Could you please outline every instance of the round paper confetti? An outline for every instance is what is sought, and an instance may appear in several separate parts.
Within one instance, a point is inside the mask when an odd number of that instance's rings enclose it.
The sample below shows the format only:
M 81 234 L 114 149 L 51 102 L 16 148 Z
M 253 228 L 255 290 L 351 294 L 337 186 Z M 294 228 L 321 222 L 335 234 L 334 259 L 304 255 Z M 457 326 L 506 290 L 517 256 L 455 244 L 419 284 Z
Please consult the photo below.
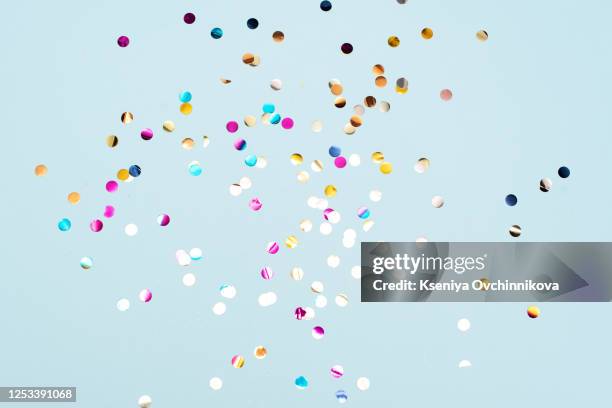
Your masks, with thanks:
M 189 257 L 193 260 L 199 260 L 202 258 L 203 254 L 202 250 L 199 248 L 192 248 L 189 252 Z
M 323 327 L 319 326 L 315 326 L 312 330 L 312 335 L 314 339 L 319 340 L 323 338 L 325 333 L 325 331 Z
M 414 169 L 417 173 L 421 174 L 425 173 L 428 169 L 430 165 L 430 163 L 429 159 L 425 158 L 420 158 L 417 162 L 414 167 Z
M 479 41 L 483 41 L 483 42 L 488 40 L 488 35 L 487 31 L 483 30 L 481 30 L 476 33 L 476 37 Z
M 382 198 L 382 192 L 378 190 L 372 190 L 371 192 L 370 190 L 369 196 L 370 200 L 374 202 L 379 202 Z
M 223 381 L 218 377 L 214 377 L 210 379 L 209 384 L 210 388 L 215 391 L 217 391 L 221 389 L 223 385 Z
M 40 177 L 44 176 L 48 173 L 48 169 L 46 165 L 42 164 L 40 164 L 35 167 L 34 172 L 35 175 Z
M 266 247 L 266 251 L 270 254 L 277 254 L 280 248 L 277 242 L 269 242 Z
M 432 29 L 430 28 L 423 28 L 421 32 L 421 37 L 427 40 L 428 40 L 432 38 L 434 34 Z
M 284 33 L 280 31 L 275 31 L 272 36 L 274 41 L 279 43 L 284 41 L 285 37 Z
M 247 26 L 248 28 L 253 30 L 258 28 L 259 24 L 259 21 L 255 18 L 249 18 L 247 21 Z
M 260 271 L 260 273 L 261 277 L 265 280 L 269 280 L 273 278 L 274 277 L 274 273 L 272 269 L 269 267 L 263 267 Z
M 351 54 L 353 50 L 353 48 L 352 44 L 348 43 L 345 43 L 341 45 L 341 49 L 342 53 L 347 54 Z
M 320 5 L 321 10 L 327 12 L 331 10 L 332 8 L 332 4 L 330 1 L 326 0 L 325 0 L 321 2 Z
M 338 294 L 335 298 L 335 302 L 337 306 L 342 307 L 346 307 L 348 304 L 348 296 L 345 294 Z
M 223 37 L 223 31 L 221 28 L 217 27 L 216 27 L 211 30 L 210 34 L 213 39 L 219 39 Z
M 61 231 L 65 232 L 70 230 L 71 228 L 71 221 L 65 217 L 58 222 L 58 229 Z
M 184 115 L 188 115 L 192 113 L 193 108 L 191 104 L 189 103 L 185 103 L 181 104 L 179 109 L 182 114 Z
M 82 259 L 81 257 L 80 264 L 81 268 L 87 270 L 92 268 L 93 264 L 93 260 L 89 257 L 83 257 Z
M 166 226 L 170 223 L 170 219 L 169 215 L 165 214 L 162 214 L 157 217 L 157 223 L 161 226 L 165 227 Z
M 441 208 L 444 204 L 444 201 L 443 197 L 439 196 L 434 196 L 431 201 L 433 207 L 437 208 Z
M 530 318 L 534 319 L 540 316 L 540 309 L 536 306 L 531 306 L 527 308 L 527 313 Z
M 78 204 L 81 198 L 79 193 L 77 192 L 72 192 L 68 194 L 67 199 L 70 203 L 74 205 Z
M 324 190 L 324 193 L 326 197 L 335 197 L 337 193 L 337 188 L 333 185 L 327 185 Z
M 183 276 L 182 281 L 183 285 L 187 287 L 191 287 L 195 285 L 196 281 L 196 276 L 192 273 L 188 273 Z
M 167 120 L 162 123 L 162 127 L 164 131 L 168 132 L 172 132 L 174 131 L 176 127 L 173 121 Z
M 333 378 L 341 378 L 344 374 L 344 370 L 342 366 L 340 365 L 334 365 L 330 370 L 330 374 L 331 374 Z
M 517 204 L 518 200 L 515 194 L 508 194 L 505 198 L 505 203 L 509 206 L 514 206 Z
M 448 89 L 442 89 L 444 90 L 440 91 L 440 98 L 444 101 L 449 101 L 452 99 L 453 95 L 452 91 Z
M 232 299 L 236 296 L 237 292 L 236 288 L 232 285 L 227 284 L 223 284 L 219 289 L 221 296 L 228 299 Z
M 189 12 L 184 15 L 183 19 L 186 24 L 192 24 L 195 22 L 196 18 L 196 17 L 193 13 Z
M 310 287 L 312 292 L 318 294 L 322 293 L 324 290 L 324 286 L 322 282 L 318 281 L 314 281 L 311 285 L 311 287 Z
M 399 46 L 400 44 L 400 39 L 396 36 L 390 36 L 387 41 L 389 46 L 393 48 L 395 48 Z
M 151 301 L 152 297 L 152 292 L 148 289 L 144 289 L 140 291 L 139 296 L 139 300 L 142 302 L 147 303 Z
M 381 173 L 387 175 L 391 173 L 392 171 L 392 164 L 388 162 L 384 162 L 380 165 L 379 169 Z
M 117 191 L 118 189 L 118 184 L 116 181 L 112 180 L 106 183 L 105 187 L 107 191 L 108 192 L 113 193 Z
M 124 48 L 128 46 L 130 42 L 129 38 L 126 36 L 119 36 L 117 40 L 117 45 L 118 43 L 119 47 Z
M 231 363 L 234 368 L 241 368 L 244 366 L 245 362 L 245 360 L 243 356 L 239 355 L 232 356 Z
M 540 191 L 545 192 L 549 192 L 552 187 L 552 181 L 548 178 L 542 178 L 540 182 Z
M 138 229 L 137 225 L 130 223 L 125 226 L 124 231 L 126 235 L 131 237 L 136 235 L 138 233 Z
M 263 307 L 267 307 L 272 305 L 276 303 L 277 299 L 277 295 L 273 292 L 268 292 L 261 294 L 258 299 L 258 301 L 259 305 Z
M 305 376 L 300 376 L 296 378 L 294 382 L 295 386 L 299 389 L 305 389 L 307 388 L 309 383 Z
M 513 225 L 509 230 L 509 234 L 513 237 L 518 237 L 521 235 L 522 231 L 521 227 L 518 225 Z
M 139 408 L 150 408 L 152 404 L 152 399 L 151 397 L 147 395 L 144 395 L 140 397 L 139 396 L 138 403 Z
M 117 146 L 119 142 L 119 140 L 117 136 L 113 135 L 109 135 L 106 139 L 106 144 L 109 148 L 113 148 Z
M 91 221 L 90 226 L 91 231 L 96 232 L 100 232 L 103 228 L 103 223 L 101 220 L 97 219 Z
M 293 267 L 290 273 L 291 278 L 296 281 L 298 281 L 302 280 L 304 276 L 304 272 L 302 268 L 298 267 Z
M 319 120 L 317 120 L 313 122 L 311 126 L 311 130 L 316 133 L 318 133 L 322 131 L 323 127 L 323 122 Z
M 559 177 L 564 178 L 568 178 L 570 175 L 570 169 L 567 167 L 563 166 L 558 169 L 558 173 Z
M 270 84 L 270 86 L 273 90 L 278 91 L 280 91 L 282 88 L 282 81 L 279 79 L 273 79 Z
M 117 302 L 116 306 L 118 310 L 123 312 L 128 310 L 130 306 L 130 303 L 128 299 L 122 298 Z
M 141 137 L 142 139 L 147 141 L 152 139 L 154 135 L 152 130 L 148 128 L 141 130 Z
M 327 265 L 332 268 L 336 268 L 338 267 L 340 263 L 340 259 L 338 256 L 334 255 L 330 255 L 327 259 Z
M 348 398 L 348 396 L 344 390 L 338 390 L 335 395 L 338 401 L 338 402 L 342 404 L 347 402 Z
M 357 388 L 362 391 L 365 391 L 369 389 L 370 387 L 370 381 L 368 378 L 364 377 L 359 377 L 356 382 Z
M 457 324 L 457 328 L 462 332 L 466 332 L 471 328 L 471 324 L 469 320 L 466 318 L 462 318 L 458 320 Z
M 267 355 L 267 349 L 263 346 L 259 346 L 255 348 L 254 352 L 254 356 L 258 359 L 264 359 Z
M 219 316 L 223 315 L 226 311 L 226 304 L 222 302 L 218 302 L 213 305 L 212 310 L 215 315 Z

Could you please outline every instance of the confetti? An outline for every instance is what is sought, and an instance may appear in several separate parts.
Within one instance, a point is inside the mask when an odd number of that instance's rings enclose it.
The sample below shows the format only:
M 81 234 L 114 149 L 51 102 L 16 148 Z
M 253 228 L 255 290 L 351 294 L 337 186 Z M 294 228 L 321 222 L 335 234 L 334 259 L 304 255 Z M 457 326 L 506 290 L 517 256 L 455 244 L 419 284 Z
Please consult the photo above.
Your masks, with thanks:
M 258 359 L 264 359 L 267 355 L 267 349 L 263 346 L 257 346 L 254 350 L 254 356 Z
M 138 234 L 138 226 L 132 223 L 125 225 L 124 231 L 126 235 L 132 237 Z
M 534 319 L 539 317 L 540 313 L 540 309 L 536 306 L 529 306 L 527 310 L 527 314 L 530 318 Z
M 183 285 L 187 287 L 191 287 L 195 285 L 196 281 L 196 276 L 192 273 L 188 273 L 183 276 L 182 281 Z
M 338 402 L 342 404 L 347 402 L 348 398 L 348 396 L 344 390 L 338 390 L 335 394 L 338 401 Z
M 315 299 L 315 306 L 318 308 L 322 308 L 326 307 L 327 303 L 327 298 L 323 295 L 318 295 Z
M 471 327 L 471 322 L 466 318 L 462 318 L 458 320 L 457 324 L 457 328 L 462 332 L 467 332 Z
M 154 135 L 152 130 L 149 128 L 145 128 L 147 129 L 143 129 L 140 134 L 142 139 L 146 141 L 150 140 L 152 139 Z
M 308 387 L 309 383 L 306 377 L 302 376 L 300 376 L 296 378 L 294 382 L 295 386 L 299 389 L 305 389 Z
M 505 203 L 509 206 L 511 207 L 516 205 L 518 201 L 516 195 L 512 194 L 508 194 L 505 198 Z
M 388 162 L 383 162 L 382 164 L 381 162 L 379 169 L 381 173 L 387 175 L 391 173 L 392 171 L 392 164 Z
M 319 294 L 323 292 L 324 290 L 324 286 L 322 282 L 318 281 L 313 281 L 310 287 L 312 292 L 316 294 Z
M 370 387 L 370 381 L 368 378 L 364 377 L 359 377 L 356 382 L 357 388 L 362 391 L 365 391 L 369 389 Z
M 127 124 L 131 123 L 134 119 L 134 115 L 130 112 L 123 112 L 121 116 L 121 120 L 123 124 Z
M 334 365 L 330 370 L 330 374 L 331 374 L 333 378 L 341 378 L 344 374 L 344 368 L 340 365 Z
M 399 46 L 400 44 L 400 39 L 396 36 L 390 36 L 387 41 L 388 45 L 393 48 L 395 48 Z
M 511 233 L 509 234 L 515 238 L 517 238 L 521 236 L 522 230 L 520 226 L 521 225 L 513 225 L 508 232 Z
M 222 38 L 224 33 L 222 29 L 218 27 L 216 27 L 211 30 L 210 34 L 213 39 L 218 39 Z
M 330 1 L 326 0 L 320 3 L 320 7 L 322 11 L 327 12 L 331 10 L 332 8 L 332 4 Z
M 297 281 L 301 281 L 302 280 L 304 276 L 304 272 L 302 268 L 298 267 L 293 267 L 291 271 L 290 272 L 290 276 L 293 280 Z
M 115 209 L 114 206 L 110 205 L 108 205 L 106 206 L 103 214 L 105 218 L 111 218 L 113 217 L 115 213 Z
M 423 28 L 421 32 L 421 34 L 422 38 L 428 40 L 432 38 L 434 34 L 432 29 L 430 28 Z
M 282 88 L 282 81 L 279 79 L 273 79 L 270 84 L 270 86 L 273 90 L 278 91 L 280 91 Z
M 434 196 L 431 201 L 433 207 L 437 208 L 441 208 L 444 204 L 444 201 L 443 197 L 439 196 Z
M 258 299 L 258 301 L 259 305 L 263 307 L 267 307 L 272 305 L 276 303 L 277 299 L 277 295 L 273 292 L 268 292 L 261 294 Z
M 152 404 L 152 399 L 151 397 L 147 395 L 144 395 L 140 397 L 139 396 L 138 403 L 139 408 L 150 408 Z
M 139 300 L 142 302 L 147 303 L 151 301 L 152 297 L 152 292 L 148 289 L 144 289 L 139 292 Z
M 116 304 L 117 309 L 122 312 L 126 311 L 129 309 L 130 305 L 130 303 L 128 299 L 122 298 Z
M 484 42 L 488 40 L 488 32 L 484 30 L 479 30 L 476 34 L 476 38 L 480 41 Z
M 271 267 L 266 267 L 268 266 L 261 268 L 260 273 L 261 277 L 265 280 L 269 280 L 273 278 L 274 277 L 274 273 Z
M 542 178 L 539 185 L 540 191 L 545 192 L 549 192 L 552 187 L 552 180 L 551 180 L 548 178 Z
M 315 326 L 312 330 L 312 335 L 314 339 L 319 340 L 323 338 L 325 334 L 325 331 L 323 327 L 319 326 Z
M 236 297 L 237 292 L 236 288 L 232 285 L 228 284 L 222 284 L 219 289 L 221 296 L 228 299 L 232 299 Z
M 218 377 L 212 377 L 209 382 L 209 386 L 212 390 L 217 391 L 221 389 L 223 385 L 223 381 Z
M 341 294 L 343 293 L 339 294 L 335 297 L 335 302 L 337 306 L 342 307 L 346 307 L 348 304 L 348 296 L 345 294 Z
M 257 29 L 259 25 L 259 21 L 255 18 L 249 18 L 247 21 L 247 27 L 252 30 Z
M 176 127 L 173 121 L 167 120 L 162 123 L 162 127 L 164 131 L 168 132 L 172 132 L 174 131 Z
M 567 167 L 563 166 L 558 169 L 558 173 L 559 177 L 564 178 L 564 179 L 569 177 L 570 175 L 570 169 Z
M 245 362 L 245 360 L 243 356 L 239 355 L 232 356 L 231 363 L 234 368 L 241 368 L 244 366 Z
M 90 227 L 91 231 L 96 232 L 100 232 L 103 228 L 103 223 L 101 220 L 97 219 L 94 220 L 90 222 Z
M 226 313 L 226 304 L 222 302 L 218 302 L 214 304 L 212 308 L 213 314 L 220 316 Z
M 452 91 L 448 89 L 444 89 L 440 91 L 440 98 L 444 101 L 449 101 L 452 99 L 453 95 Z
M 266 247 L 266 251 L 270 254 L 277 254 L 280 248 L 277 242 L 269 242 Z
M 130 42 L 130 39 L 126 36 L 123 35 L 123 36 L 118 37 L 117 42 L 117 44 L 120 46 L 118 47 L 124 48 L 128 46 Z
M 196 18 L 195 14 L 188 12 L 183 17 L 183 21 L 187 24 L 192 24 L 195 22 Z
M 472 366 L 471 362 L 468 360 L 461 360 L 458 365 L 459 368 L 468 368 Z
M 348 43 L 344 43 L 341 45 L 341 49 L 342 53 L 347 54 L 347 55 L 352 53 L 353 52 L 353 48 L 352 44 Z
M 285 38 L 285 36 L 283 32 L 279 31 L 275 31 L 272 36 L 274 41 L 278 43 L 283 42 Z
M 87 270 L 92 268 L 93 266 L 93 260 L 89 257 L 83 257 L 82 259 L 81 257 L 80 264 L 81 268 Z
M 119 139 L 117 136 L 113 135 L 109 135 L 106 139 L 106 145 L 110 148 L 114 148 L 118 145 L 119 141 Z
M 72 192 L 68 194 L 67 198 L 68 202 L 74 205 L 78 204 L 79 203 L 81 198 L 79 193 L 77 192 Z

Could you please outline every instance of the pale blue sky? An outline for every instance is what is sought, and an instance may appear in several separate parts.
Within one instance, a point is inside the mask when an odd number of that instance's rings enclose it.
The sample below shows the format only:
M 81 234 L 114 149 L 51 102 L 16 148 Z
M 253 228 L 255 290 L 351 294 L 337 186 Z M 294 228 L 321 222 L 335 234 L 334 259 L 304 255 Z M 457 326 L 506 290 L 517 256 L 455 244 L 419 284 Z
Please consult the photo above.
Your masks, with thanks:
M 316 1 L 39 1 L 15 1 L 3 6 L 1 82 L 4 144 L 1 155 L 4 224 L 0 293 L 0 385 L 77 385 L 80 408 L 133 407 L 141 394 L 151 394 L 155 407 L 203 407 L 336 406 L 335 391 L 346 389 L 351 407 L 454 406 L 458 407 L 573 406 L 608 407 L 610 304 L 541 304 L 541 319 L 527 319 L 524 304 L 359 304 L 359 283 L 349 272 L 359 261 L 358 245 L 351 250 L 342 247 L 342 230 L 355 227 L 359 240 L 410 241 L 421 235 L 437 241 L 507 241 L 509 226 L 520 223 L 525 241 L 609 241 L 611 236 L 609 175 L 610 140 L 610 3 L 603 1 L 455 1 L 335 0 L 332 12 L 322 13 Z M 258 112 L 265 101 L 297 121 L 292 132 L 262 126 L 238 131 L 250 143 L 246 152 L 234 152 L 224 124 Z M 344 217 L 327 238 L 317 231 L 322 216 L 305 203 L 330 183 L 338 185 L 339 195 L 330 202 Z M 367 111 L 362 128 L 352 137 L 341 132 L 353 106 L 368 94 L 391 103 L 391 112 Z M 296 306 L 315 306 L 309 283 L 323 280 L 329 304 L 313 321 L 297 321 L 290 315 Z M 174 251 L 202 247 L 204 259 L 189 269 L 199 277 L 195 288 L 183 287 Z M 121 166 L 140 164 L 143 175 L 111 197 L 102 186 Z M 298 184 L 288 155 L 301 151 L 307 164 L 319 158 L 327 167 L 304 185 Z M 391 82 L 406 76 L 411 86 L 407 96 L 374 87 L 371 66 L 382 63 Z M 363 158 L 359 168 L 334 169 L 326 150 L 333 143 Z M 222 299 L 216 288 L 227 281 L 239 290 L 222 318 L 212 315 L 211 306 Z M 292 234 L 299 236 L 300 246 L 271 257 L 263 251 L 266 243 Z M 118 212 L 99 235 L 88 230 L 89 220 L 101 216 L 105 204 L 115 204 Z M 337 110 L 326 84 L 332 77 L 342 80 L 349 107 Z M 393 175 L 382 176 L 368 158 L 372 151 L 382 151 L 395 167 Z M 254 187 L 238 199 L 228 195 L 228 186 L 248 174 Z M 368 204 L 376 224 L 369 233 L 362 232 L 355 210 Z M 199 141 L 204 133 L 212 139 L 208 149 L 182 150 L 180 140 L 188 135 Z M 178 111 L 178 92 L 192 91 L 194 114 L 184 118 Z M 268 157 L 267 169 L 248 168 L 241 162 L 248 152 Z M 272 290 L 278 294 L 278 303 L 266 310 L 257 305 L 257 295 Z M 418 176 L 411 167 L 423 155 L 431 160 L 430 172 Z M 205 172 L 197 179 L 186 172 L 189 161 L 200 160 Z M 257 69 L 241 64 L 245 51 L 262 56 Z M 257 271 L 266 264 L 278 272 L 274 281 L 262 281 Z M 292 282 L 287 273 L 296 264 L 306 270 L 303 282 Z M 247 356 L 246 366 L 238 371 L 228 363 L 234 353 Z M 315 323 L 326 327 L 326 338 L 316 342 L 309 334 Z M 153 302 L 143 306 L 136 297 L 145 286 L 153 291 Z M 255 361 L 251 351 L 262 343 L 270 351 L 266 360 Z M 302 234 L 297 225 L 303 217 L 316 221 L 313 232 Z M 265 206 L 259 214 L 248 210 L 247 201 L 257 195 Z M 74 228 L 67 234 L 56 230 L 60 218 L 71 217 Z M 298 375 L 309 377 L 310 389 L 301 392 L 292 385 Z M 362 375 L 372 380 L 370 391 L 358 392 L 354 383 Z M 349 295 L 350 305 L 342 310 L 332 300 L 339 291 Z M 173 217 L 169 228 L 161 229 L 154 220 L 163 211 Z M 38 162 L 49 165 L 48 177 L 35 178 L 32 170 Z M 224 389 L 214 393 L 207 385 L 213 375 L 224 379 Z M 542 176 L 553 179 L 553 189 L 544 195 L 537 187 Z M 72 190 L 82 193 L 82 202 L 73 208 L 64 197 Z M 473 329 L 463 334 L 455 326 L 460 317 L 469 317 Z M 344 378 L 332 379 L 328 371 L 334 363 L 345 366 Z M 131 221 L 141 227 L 138 236 L 126 237 L 122 228 Z M 120 145 L 113 151 L 104 146 L 107 134 L 118 134 Z M 115 302 L 126 296 L 133 305 L 126 313 L 117 312 Z M 155 130 L 154 140 L 143 143 L 138 134 L 144 126 Z M 160 124 L 170 118 L 178 125 L 174 134 L 162 133 Z M 81 256 L 92 256 L 95 266 L 87 272 L 78 267 Z M 454 100 L 444 104 L 437 95 L 442 88 L 453 89 Z M 418 34 L 425 25 L 434 28 L 435 37 L 426 43 Z M 340 268 L 330 270 L 325 261 L 329 254 L 341 256 Z M 506 193 L 516 193 L 520 204 L 510 209 L 503 203 Z M 134 111 L 135 121 L 126 127 L 118 119 L 123 111 Z M 572 177 L 562 181 L 555 173 L 562 164 L 571 167 Z M 368 192 L 375 187 L 384 192 L 381 203 L 369 202 Z M 323 133 L 312 134 L 309 124 L 318 118 L 326 124 Z M 432 195 L 444 195 L 446 206 L 437 210 L 430 205 Z M 285 82 L 282 92 L 272 92 L 268 82 L 277 77 Z M 129 35 L 131 45 L 123 50 L 115 44 L 118 35 Z M 399 35 L 402 44 L 393 50 L 385 44 L 388 36 Z M 208 34 L 213 27 L 223 27 L 225 36 L 216 42 Z M 339 52 L 342 42 L 351 42 L 356 49 L 349 57 Z M 197 15 L 196 23 L 188 27 L 181 20 L 187 10 Z M 274 30 L 283 30 L 287 39 L 280 45 L 270 39 Z M 486 44 L 474 39 L 480 28 L 490 33 Z M 456 367 L 460 359 L 472 360 L 473 367 L 463 371 Z M 260 20 L 257 31 L 245 27 L 249 16 Z M 234 81 L 222 87 L 220 76 Z

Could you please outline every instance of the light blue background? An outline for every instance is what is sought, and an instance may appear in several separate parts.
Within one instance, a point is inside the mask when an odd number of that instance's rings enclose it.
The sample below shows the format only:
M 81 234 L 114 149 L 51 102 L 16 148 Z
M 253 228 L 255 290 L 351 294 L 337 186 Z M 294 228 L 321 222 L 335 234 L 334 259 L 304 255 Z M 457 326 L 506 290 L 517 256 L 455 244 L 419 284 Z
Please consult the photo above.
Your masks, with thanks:
M 511 224 L 521 224 L 525 241 L 610 241 L 609 192 L 610 123 L 610 3 L 603 1 L 455 1 L 335 0 L 332 12 L 322 13 L 316 1 L 38 1 L 7 2 L 2 11 L 2 150 L 2 258 L 0 292 L 0 385 L 77 385 L 79 407 L 132 407 L 142 393 L 152 395 L 155 407 L 203 407 L 336 406 L 335 390 L 346 389 L 351 407 L 457 406 L 462 407 L 609 406 L 610 347 L 610 304 L 541 304 L 541 319 L 527 319 L 524 304 L 359 304 L 359 282 L 349 275 L 359 258 L 358 247 L 348 250 L 340 244 L 344 228 L 357 228 L 360 240 L 410 241 L 421 235 L 437 241 L 506 241 Z M 249 140 L 248 152 L 268 157 L 267 169 L 245 168 L 224 127 L 226 121 L 258 113 L 266 101 L 297 121 L 291 133 L 276 127 L 241 128 L 239 135 Z M 338 196 L 329 201 L 344 217 L 330 237 L 317 233 L 321 213 L 308 207 L 305 200 L 331 182 L 338 186 Z M 370 94 L 392 103 L 390 113 L 367 110 L 362 128 L 352 137 L 341 132 L 353 106 Z M 309 283 L 322 280 L 330 303 L 313 321 L 295 321 L 291 312 L 297 305 L 314 305 Z M 183 287 L 174 251 L 202 247 L 205 259 L 188 268 L 199 277 L 195 288 Z M 404 75 L 411 84 L 407 96 L 374 87 L 371 66 L 383 63 L 391 83 Z M 144 169 L 141 177 L 111 196 L 103 188 L 118 169 L 136 163 Z M 335 170 L 326 151 L 332 143 L 363 157 L 361 167 Z M 217 287 L 227 281 L 239 289 L 223 317 L 213 316 L 211 306 L 221 299 Z M 300 246 L 271 257 L 264 252 L 265 243 L 296 233 Z M 99 235 L 88 231 L 88 221 L 101 216 L 105 204 L 115 204 L 118 212 Z M 349 103 L 344 110 L 335 109 L 326 81 L 339 77 Z M 312 180 L 301 186 L 288 155 L 301 151 Z M 379 149 L 395 167 L 392 176 L 382 176 L 368 156 Z M 194 114 L 184 118 L 178 111 L 178 93 L 186 88 L 193 93 Z M 234 199 L 227 188 L 246 174 L 254 180 L 253 189 Z M 377 225 L 364 234 L 354 210 L 367 204 Z M 258 294 L 271 290 L 278 292 L 279 303 L 265 310 L 257 305 Z M 261 55 L 262 65 L 253 69 L 240 61 L 245 51 Z M 422 176 L 413 171 L 414 162 L 424 155 L 431 160 L 431 169 Z M 187 162 L 201 160 L 205 172 L 198 178 L 187 175 Z M 342 310 L 332 302 L 336 293 L 347 292 L 352 303 Z M 297 264 L 307 272 L 304 281 L 294 283 L 287 274 Z M 278 272 L 274 281 L 263 281 L 257 273 L 266 264 Z M 232 369 L 229 359 L 239 352 L 248 358 L 243 370 Z M 309 334 L 314 323 L 326 327 L 327 337 L 317 342 Z M 266 360 L 254 360 L 251 350 L 262 343 L 270 350 Z M 371 378 L 371 390 L 361 393 L 354 385 L 359 375 Z M 154 220 L 162 211 L 171 214 L 171 226 L 162 230 Z M 308 390 L 296 390 L 292 380 L 302 374 L 312 382 Z M 248 210 L 247 201 L 257 195 L 265 206 L 259 214 Z M 67 234 L 56 230 L 60 218 L 71 217 L 74 228 Z M 329 367 L 341 363 L 347 372 L 341 380 L 331 379 Z M 129 312 L 118 313 L 114 303 L 125 296 L 133 303 Z M 315 220 L 315 230 L 301 234 L 297 224 L 304 218 Z M 38 162 L 49 165 L 48 177 L 35 178 L 32 170 Z M 139 290 L 151 288 L 154 301 L 145 305 L 137 300 Z M 127 238 L 122 229 L 130 221 L 141 227 L 138 236 Z M 224 379 L 224 389 L 215 393 L 207 385 L 213 375 Z M 469 317 L 473 329 L 463 334 L 455 326 L 460 317 Z M 182 150 L 180 140 L 189 135 L 199 142 L 193 151 Z M 73 207 L 65 200 L 69 191 L 81 191 L 82 203 Z M 313 173 L 307 166 L 314 158 L 325 161 L 324 173 Z M 554 187 L 547 195 L 538 190 L 539 179 L 548 176 Z M 367 193 L 374 187 L 384 191 L 381 203 L 370 203 Z M 95 268 L 85 272 L 78 266 L 81 256 L 92 256 Z M 145 143 L 138 135 L 143 126 L 154 129 L 155 139 Z M 572 177 L 562 181 L 555 173 L 560 164 L 571 167 Z M 442 88 L 453 89 L 454 100 L 444 104 L 437 95 Z M 341 267 L 331 270 L 325 263 L 329 254 L 341 256 Z M 161 132 L 161 122 L 174 119 L 178 129 L 172 134 Z M 135 113 L 135 121 L 126 127 L 118 119 L 126 109 Z M 503 199 L 511 191 L 519 197 L 518 207 L 505 207 Z M 104 146 L 108 133 L 121 137 L 117 150 Z M 326 124 L 322 134 L 311 133 L 309 124 L 319 118 Z M 447 199 L 443 209 L 434 209 L 429 202 L 437 193 Z M 432 41 L 423 41 L 418 32 L 427 25 L 435 30 Z M 181 17 L 189 10 L 198 15 L 195 25 L 184 25 Z M 340 54 L 339 45 L 347 40 L 356 47 L 350 56 Z M 402 45 L 394 50 L 385 44 L 388 36 L 399 35 Z M 284 30 L 287 39 L 280 45 L 270 39 L 273 31 Z M 118 48 L 115 38 L 125 34 L 132 40 L 129 48 Z M 261 25 L 255 32 L 246 28 L 247 18 L 257 16 Z M 284 81 L 281 93 L 268 88 L 273 77 Z M 226 35 L 216 42 L 208 34 L 217 25 Z M 491 35 L 485 44 L 474 39 L 479 28 Z M 461 359 L 471 359 L 473 367 L 463 371 L 456 367 Z M 212 140 L 205 151 L 200 141 L 206 133 Z M 222 87 L 220 76 L 234 81 Z

